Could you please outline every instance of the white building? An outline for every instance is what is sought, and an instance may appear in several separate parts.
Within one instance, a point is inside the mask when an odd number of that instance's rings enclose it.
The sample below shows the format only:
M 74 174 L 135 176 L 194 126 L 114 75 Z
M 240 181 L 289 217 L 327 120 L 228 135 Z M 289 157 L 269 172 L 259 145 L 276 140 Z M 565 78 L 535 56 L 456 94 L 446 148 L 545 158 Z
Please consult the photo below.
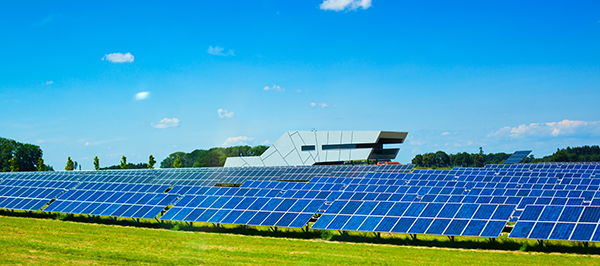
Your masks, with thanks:
M 386 144 L 399 144 L 403 143 L 408 133 L 404 132 L 378 131 L 288 131 L 260 156 L 236 157 L 228 157 L 225 163 L 224 167 L 255 166 L 284 166 L 303 165 L 326 164 L 340 164 L 345 161 L 390 160 L 395 158 L 399 151 L 398 148 L 387 149 L 382 146 Z

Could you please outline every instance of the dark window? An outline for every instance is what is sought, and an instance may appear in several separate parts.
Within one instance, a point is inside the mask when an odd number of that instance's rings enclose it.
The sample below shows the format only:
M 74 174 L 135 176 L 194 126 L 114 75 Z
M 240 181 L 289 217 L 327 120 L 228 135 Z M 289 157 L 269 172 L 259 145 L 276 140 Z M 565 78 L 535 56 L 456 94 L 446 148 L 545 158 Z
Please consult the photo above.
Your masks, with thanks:
M 323 145 L 322 148 L 324 150 L 341 149 L 356 149 L 357 147 L 357 145 L 355 144 L 335 144 L 333 145 Z
M 301 149 L 303 151 L 312 151 L 316 149 L 315 146 L 316 145 L 310 145 L 306 146 L 302 146 Z

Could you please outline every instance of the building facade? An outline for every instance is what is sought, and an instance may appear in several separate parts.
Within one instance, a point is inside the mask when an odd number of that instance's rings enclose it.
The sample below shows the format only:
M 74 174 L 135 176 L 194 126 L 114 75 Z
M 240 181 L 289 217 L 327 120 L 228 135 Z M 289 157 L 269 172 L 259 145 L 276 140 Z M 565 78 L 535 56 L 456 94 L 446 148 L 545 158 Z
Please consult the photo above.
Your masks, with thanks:
M 399 152 L 399 148 L 384 148 L 384 144 L 400 144 L 404 142 L 408 133 L 404 132 L 380 131 L 288 131 L 260 156 L 234 157 L 227 158 L 224 166 L 229 167 L 252 166 L 282 166 L 332 164 L 340 164 L 349 161 L 382 160 L 382 161 L 394 159 Z

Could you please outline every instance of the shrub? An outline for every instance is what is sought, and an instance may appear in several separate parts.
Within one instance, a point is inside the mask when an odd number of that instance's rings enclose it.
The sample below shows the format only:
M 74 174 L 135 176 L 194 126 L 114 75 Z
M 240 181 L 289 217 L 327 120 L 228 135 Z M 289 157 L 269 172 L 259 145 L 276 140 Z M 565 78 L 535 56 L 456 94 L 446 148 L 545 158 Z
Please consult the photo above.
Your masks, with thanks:
M 324 240 L 331 240 L 333 236 L 333 233 L 330 231 L 322 231 L 321 234 L 321 238 Z

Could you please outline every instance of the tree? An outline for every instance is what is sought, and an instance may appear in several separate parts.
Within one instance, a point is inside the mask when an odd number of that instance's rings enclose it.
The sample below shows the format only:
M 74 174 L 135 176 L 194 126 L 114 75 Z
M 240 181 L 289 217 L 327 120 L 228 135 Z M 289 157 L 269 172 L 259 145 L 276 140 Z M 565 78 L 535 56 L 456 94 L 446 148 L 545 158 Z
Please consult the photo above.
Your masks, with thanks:
M 421 154 L 417 154 L 412 160 L 411 163 L 418 166 L 422 166 L 423 162 L 423 156 Z
M 154 157 L 152 156 L 154 155 L 150 155 L 149 157 L 148 168 L 150 169 L 154 169 L 154 165 L 156 164 L 156 161 Z
M 39 157 L 38 160 L 38 167 L 37 171 L 46 171 L 46 167 L 45 167 L 43 158 L 41 157 Z
M 66 171 L 70 171 L 74 170 L 74 162 L 71 160 L 70 155 L 67 160 L 67 162 L 65 168 Z
M 178 156 L 177 156 L 173 164 L 173 167 L 176 168 L 181 168 L 182 166 L 181 158 Z
M 182 167 L 223 167 L 227 157 L 250 156 L 259 156 L 265 152 L 269 148 L 268 146 L 260 145 L 253 147 L 245 145 L 243 146 L 234 146 L 225 148 L 219 147 L 212 148 L 208 150 L 197 149 L 189 153 L 181 152 L 174 152 L 160 162 L 160 168 L 174 168 L 173 164 L 177 156 L 179 156 L 182 163 Z
M 93 158 L 94 168 L 96 170 L 100 170 L 100 167 L 99 160 L 98 156 L 96 156 Z
M 6 172 L 11 171 L 11 163 L 8 161 L 14 157 L 20 171 L 36 171 L 38 168 L 38 158 L 42 156 L 42 151 L 39 146 L 30 144 L 26 144 L 18 142 L 14 140 L 3 138 L 0 137 L 0 171 Z
M 437 166 L 440 167 L 448 167 L 450 164 L 450 159 L 448 155 L 443 151 L 437 151 L 435 154 L 435 158 Z
M 423 165 L 427 167 L 431 167 L 431 166 L 435 165 L 436 161 L 435 158 L 435 154 L 431 153 L 427 153 L 423 155 Z
M 20 170 L 19 167 L 18 163 L 15 157 L 13 157 L 13 158 L 9 160 L 10 166 L 10 171 L 13 172 L 18 172 Z
M 125 157 L 123 154 L 122 159 L 120 163 L 120 168 L 123 169 L 127 169 L 127 162 L 126 155 Z
M 483 167 L 485 164 L 485 159 L 484 155 L 480 154 L 478 154 L 474 156 L 474 162 L 476 167 Z

